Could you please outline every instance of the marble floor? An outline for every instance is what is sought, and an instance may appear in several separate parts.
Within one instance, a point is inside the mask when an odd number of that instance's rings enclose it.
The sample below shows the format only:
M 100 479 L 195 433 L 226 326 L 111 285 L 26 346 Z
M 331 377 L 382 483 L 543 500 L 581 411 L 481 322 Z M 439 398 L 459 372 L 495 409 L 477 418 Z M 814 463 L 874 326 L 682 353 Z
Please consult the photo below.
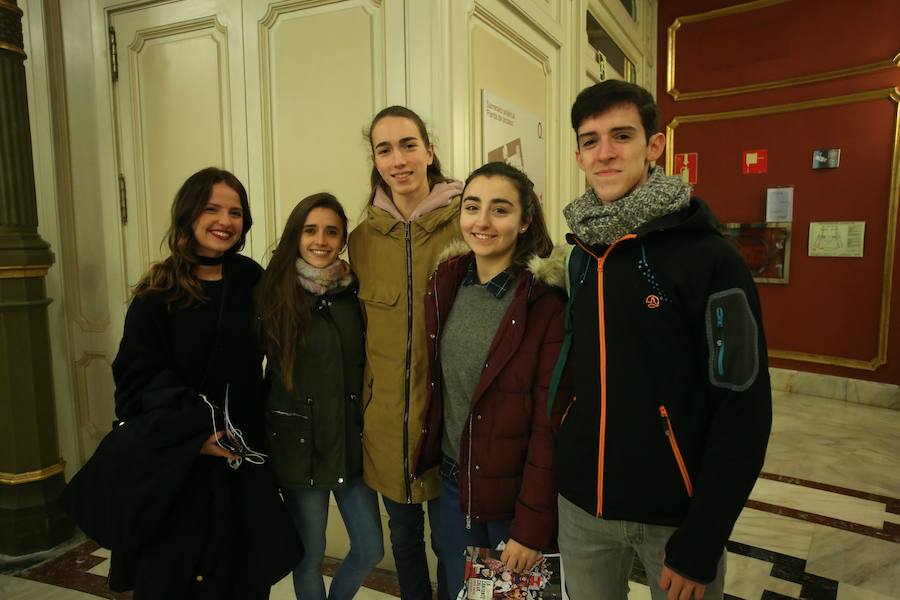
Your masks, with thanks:
M 900 411 L 784 392 L 774 392 L 774 422 L 765 467 L 729 541 L 725 598 L 748 600 L 808 599 L 813 600 L 877 600 L 900 599 Z M 77 600 L 93 598 L 130 598 L 129 594 L 112 594 L 104 589 L 109 554 L 88 542 L 61 556 L 13 576 L 0 576 L 0 597 L 4 600 Z M 364 600 L 397 597 L 396 579 L 390 573 L 373 573 L 357 597 Z M 635 566 L 629 600 L 647 600 L 651 597 L 640 564 Z M 292 586 L 287 578 L 273 589 L 272 600 L 293 600 Z M 336 561 L 329 561 L 322 571 L 333 574 Z

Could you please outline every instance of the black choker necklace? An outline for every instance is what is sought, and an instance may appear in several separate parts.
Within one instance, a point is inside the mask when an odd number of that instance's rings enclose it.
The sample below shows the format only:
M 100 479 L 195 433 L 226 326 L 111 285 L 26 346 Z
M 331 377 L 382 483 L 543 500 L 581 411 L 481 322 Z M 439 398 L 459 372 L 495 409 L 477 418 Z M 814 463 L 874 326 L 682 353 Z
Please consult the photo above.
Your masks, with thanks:
M 199 265 L 206 266 L 215 266 L 223 264 L 225 258 L 224 254 L 217 257 L 197 256 L 197 261 Z

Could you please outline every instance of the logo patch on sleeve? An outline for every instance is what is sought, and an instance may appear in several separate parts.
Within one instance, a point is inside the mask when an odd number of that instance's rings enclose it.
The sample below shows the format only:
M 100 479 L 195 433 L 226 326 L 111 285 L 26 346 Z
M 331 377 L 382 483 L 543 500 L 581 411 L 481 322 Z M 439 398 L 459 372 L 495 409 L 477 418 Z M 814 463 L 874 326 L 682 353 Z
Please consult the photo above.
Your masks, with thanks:
M 706 314 L 706 328 L 709 357 L 709 373 L 710 383 L 714 386 L 737 391 L 745 391 L 755 380 L 759 370 L 758 349 L 758 327 L 744 290 L 739 288 L 732 288 L 711 295 L 708 300 Z

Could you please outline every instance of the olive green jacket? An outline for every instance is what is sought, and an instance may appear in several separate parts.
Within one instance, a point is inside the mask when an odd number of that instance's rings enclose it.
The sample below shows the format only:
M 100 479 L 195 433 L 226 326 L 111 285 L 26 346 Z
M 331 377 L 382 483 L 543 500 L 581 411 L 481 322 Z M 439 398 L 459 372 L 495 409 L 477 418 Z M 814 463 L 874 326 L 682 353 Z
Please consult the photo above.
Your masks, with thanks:
M 349 248 L 351 264 L 360 281 L 359 295 L 367 322 L 366 337 L 366 372 L 363 393 L 364 426 L 363 435 L 363 466 L 365 480 L 369 486 L 396 502 L 419 503 L 437 497 L 439 490 L 438 469 L 431 469 L 417 479 L 412 478 L 412 458 L 421 434 L 429 384 L 423 306 L 428 278 L 436 268 L 438 256 L 451 240 L 460 236 L 458 224 L 459 200 L 457 195 L 447 205 L 436 208 L 409 222 L 399 220 L 387 210 L 369 205 L 366 220 L 359 224 L 350 235 Z M 452 189 L 458 195 L 462 187 L 457 183 Z
M 292 488 L 338 489 L 362 474 L 362 453 L 361 444 L 362 422 L 361 392 L 363 384 L 364 356 L 363 322 L 357 297 L 358 288 L 354 280 L 351 286 L 319 296 L 307 294 L 312 314 L 303 342 L 295 354 L 292 391 L 285 390 L 277 360 L 269 360 L 267 376 L 268 389 L 266 419 L 270 456 L 279 486 Z

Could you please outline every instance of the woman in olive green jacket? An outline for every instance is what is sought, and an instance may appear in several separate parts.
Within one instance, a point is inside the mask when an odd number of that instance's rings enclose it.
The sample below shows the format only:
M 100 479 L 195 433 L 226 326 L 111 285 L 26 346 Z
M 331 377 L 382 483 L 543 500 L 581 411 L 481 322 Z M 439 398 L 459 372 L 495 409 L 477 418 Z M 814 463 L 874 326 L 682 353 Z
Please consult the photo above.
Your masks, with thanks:
M 333 579 L 327 597 L 333 600 L 352 600 L 367 574 L 383 557 L 382 529 L 376 493 L 362 481 L 362 420 L 361 393 L 363 385 L 364 355 L 363 321 L 357 296 L 358 284 L 347 263 L 338 257 L 347 240 L 347 218 L 338 200 L 330 194 L 322 193 L 304 198 L 291 213 L 281 239 L 257 289 L 257 309 L 267 356 L 267 432 L 271 460 L 288 508 L 306 550 L 303 560 L 293 570 L 294 593 L 303 600 L 326 600 L 321 564 L 325 552 L 329 497 L 333 493 L 350 537 L 350 551 Z
M 423 300 L 429 275 L 435 270 L 439 253 L 452 239 L 460 237 L 458 226 L 459 198 L 463 184 L 445 178 L 420 116 L 405 107 L 391 106 L 376 114 L 368 131 L 373 156 L 372 193 L 365 220 L 351 233 L 349 245 L 351 263 L 360 281 L 360 293 L 367 321 L 366 340 L 366 379 L 363 391 L 364 422 L 363 443 L 364 475 L 369 486 L 381 493 L 388 512 L 391 542 L 403 599 L 423 600 L 432 598 L 424 544 L 424 515 L 421 504 L 436 498 L 440 487 L 436 468 L 416 479 L 411 476 L 413 454 L 421 433 L 429 379 L 424 330 Z M 428 502 L 433 547 L 439 525 L 435 522 L 436 502 Z M 438 588 L 439 600 L 448 598 L 440 567 Z

